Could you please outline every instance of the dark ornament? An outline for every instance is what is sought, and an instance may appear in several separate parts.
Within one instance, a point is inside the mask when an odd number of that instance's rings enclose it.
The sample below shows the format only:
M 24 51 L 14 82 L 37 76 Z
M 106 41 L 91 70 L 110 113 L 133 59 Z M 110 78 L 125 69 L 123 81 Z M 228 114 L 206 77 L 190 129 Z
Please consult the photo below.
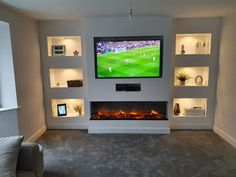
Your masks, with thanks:
M 185 54 L 185 46 L 183 45 L 181 45 L 181 55 Z
M 174 115 L 178 115 L 177 116 L 180 114 L 180 107 L 179 103 L 175 103 L 174 110 Z
M 67 82 L 67 86 L 70 87 L 82 87 L 83 85 L 83 80 L 68 80 Z
M 203 77 L 199 75 L 198 74 L 195 78 L 195 81 L 196 85 L 203 85 Z
M 76 50 L 72 53 L 74 53 L 74 56 L 78 56 L 79 52 Z

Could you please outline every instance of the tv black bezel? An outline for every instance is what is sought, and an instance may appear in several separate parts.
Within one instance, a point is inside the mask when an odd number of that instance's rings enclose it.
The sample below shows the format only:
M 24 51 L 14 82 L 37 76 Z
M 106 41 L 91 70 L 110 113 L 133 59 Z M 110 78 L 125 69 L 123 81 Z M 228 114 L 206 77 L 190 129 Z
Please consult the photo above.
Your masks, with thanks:
M 94 58 L 95 74 L 95 78 L 98 79 L 129 79 L 146 78 L 160 78 L 162 77 L 163 63 L 163 47 L 164 49 L 163 40 L 163 36 L 122 36 L 120 37 L 94 37 Z M 98 77 L 97 68 L 97 58 L 96 47 L 96 43 L 99 41 L 122 41 L 124 40 L 128 41 L 143 40 L 160 40 L 160 74 L 159 76 L 155 76 L 139 77 L 104 77 Z

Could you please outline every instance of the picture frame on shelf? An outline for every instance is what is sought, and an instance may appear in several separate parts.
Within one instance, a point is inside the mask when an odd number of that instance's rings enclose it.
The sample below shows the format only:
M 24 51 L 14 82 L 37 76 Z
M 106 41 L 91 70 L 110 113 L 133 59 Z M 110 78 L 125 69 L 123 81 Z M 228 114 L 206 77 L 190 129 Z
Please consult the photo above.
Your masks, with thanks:
M 66 52 L 66 48 L 65 45 L 52 45 L 52 56 L 65 56 Z
M 203 77 L 201 75 L 197 75 L 195 78 L 195 84 L 198 85 L 203 85 Z
M 65 103 L 61 104 L 57 104 L 57 110 L 58 116 L 67 116 L 67 107 Z

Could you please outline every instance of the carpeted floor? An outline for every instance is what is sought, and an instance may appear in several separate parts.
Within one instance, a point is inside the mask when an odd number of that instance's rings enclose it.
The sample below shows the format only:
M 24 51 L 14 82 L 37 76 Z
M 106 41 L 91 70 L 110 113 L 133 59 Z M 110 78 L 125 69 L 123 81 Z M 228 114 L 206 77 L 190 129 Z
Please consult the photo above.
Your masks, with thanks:
M 236 149 L 227 143 L 214 133 L 210 131 L 172 131 L 170 135 L 118 135 L 114 134 L 104 135 L 90 135 L 84 131 L 68 131 L 50 130 L 45 133 L 37 142 L 44 146 L 45 164 L 45 177 L 236 177 Z

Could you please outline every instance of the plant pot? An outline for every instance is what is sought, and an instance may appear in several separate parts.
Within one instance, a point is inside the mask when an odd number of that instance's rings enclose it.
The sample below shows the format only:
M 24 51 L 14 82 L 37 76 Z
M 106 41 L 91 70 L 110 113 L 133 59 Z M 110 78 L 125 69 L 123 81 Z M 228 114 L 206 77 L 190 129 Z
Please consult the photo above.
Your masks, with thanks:
M 180 85 L 183 86 L 185 85 L 185 80 L 183 81 L 180 80 Z

